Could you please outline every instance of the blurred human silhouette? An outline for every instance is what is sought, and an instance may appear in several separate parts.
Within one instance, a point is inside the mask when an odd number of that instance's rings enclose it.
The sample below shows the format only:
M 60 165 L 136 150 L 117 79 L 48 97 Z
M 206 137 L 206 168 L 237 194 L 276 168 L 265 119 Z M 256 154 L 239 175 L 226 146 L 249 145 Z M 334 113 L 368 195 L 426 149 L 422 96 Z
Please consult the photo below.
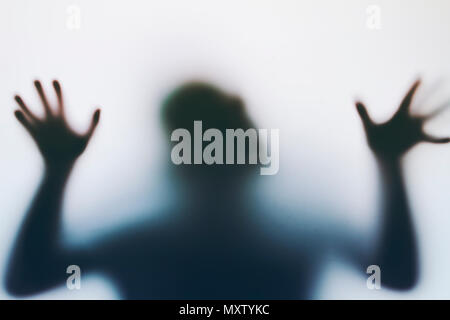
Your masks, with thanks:
M 184 194 L 178 212 L 171 212 L 163 221 L 124 230 L 86 247 L 73 248 L 64 246 L 61 240 L 61 211 L 65 185 L 77 159 L 85 149 L 99 121 L 100 110 L 96 111 L 86 134 L 80 135 L 71 130 L 65 118 L 61 87 L 57 81 L 52 82 L 58 98 L 58 108 L 51 109 L 40 84 L 37 80 L 35 84 L 45 109 L 45 118 L 39 118 L 32 114 L 20 97 L 15 97 L 21 109 L 15 112 L 16 117 L 28 131 L 38 146 L 45 163 L 44 178 L 30 207 L 15 244 L 7 273 L 6 283 L 9 293 L 22 296 L 33 294 L 66 282 L 66 267 L 72 264 L 79 265 L 83 273 L 101 272 L 114 280 L 122 297 L 129 299 L 290 299 L 309 298 L 320 271 L 321 258 L 329 248 L 335 249 L 364 274 L 368 265 L 380 265 L 382 272 L 382 285 L 400 289 L 410 289 L 417 281 L 418 267 L 416 242 L 401 171 L 401 156 L 419 142 L 445 143 L 450 139 L 437 139 L 422 132 L 422 125 L 426 117 L 410 116 L 409 107 L 419 82 L 415 82 L 392 119 L 383 124 L 373 124 L 362 103 L 357 102 L 357 109 L 363 121 L 369 143 L 380 165 L 383 179 L 384 207 L 381 232 L 375 250 L 370 252 L 364 251 L 356 241 L 346 241 L 344 234 L 327 248 L 323 246 L 323 240 L 312 237 L 307 245 L 299 246 L 297 242 L 275 237 L 261 226 L 262 216 L 250 207 L 247 193 L 253 176 L 258 175 L 255 165 L 170 165 L 170 172 Z M 194 82 L 178 88 L 165 101 L 162 110 L 162 119 L 168 133 L 177 128 L 184 128 L 192 132 L 194 120 L 202 120 L 204 129 L 215 128 L 220 130 L 255 127 L 247 115 L 242 100 L 207 84 Z

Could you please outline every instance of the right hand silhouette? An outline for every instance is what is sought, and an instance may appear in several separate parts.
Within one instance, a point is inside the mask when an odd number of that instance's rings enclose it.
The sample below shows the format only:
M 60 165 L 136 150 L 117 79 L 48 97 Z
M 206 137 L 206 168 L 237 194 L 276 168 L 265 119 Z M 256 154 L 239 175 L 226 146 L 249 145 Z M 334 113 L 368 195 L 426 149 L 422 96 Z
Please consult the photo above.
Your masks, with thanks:
M 53 84 L 58 100 L 58 106 L 55 111 L 51 109 L 41 85 L 40 81 L 35 81 L 34 83 L 42 102 L 45 112 L 44 118 L 39 118 L 31 112 L 25 104 L 20 96 L 15 96 L 15 100 L 19 105 L 21 110 L 15 110 L 15 115 L 18 120 L 30 134 L 36 143 L 42 155 L 47 166 L 63 167 L 72 165 L 77 158 L 83 153 L 99 121 L 100 115 L 100 109 L 97 109 L 93 115 L 89 129 L 83 134 L 79 134 L 72 130 L 68 124 L 64 112 L 64 106 L 61 88 L 59 82 L 55 80 Z
M 365 106 L 360 101 L 356 102 L 357 110 L 362 120 L 370 147 L 376 155 L 382 158 L 397 159 L 415 145 L 421 142 L 442 143 L 446 143 L 450 142 L 450 138 L 438 138 L 431 136 L 423 131 L 423 127 L 426 121 L 437 114 L 440 110 L 429 115 L 425 116 L 411 115 L 410 110 L 412 99 L 417 88 L 420 84 L 420 80 L 417 80 L 406 95 L 397 111 L 391 119 L 384 123 L 378 124 L 374 123 L 368 114 Z

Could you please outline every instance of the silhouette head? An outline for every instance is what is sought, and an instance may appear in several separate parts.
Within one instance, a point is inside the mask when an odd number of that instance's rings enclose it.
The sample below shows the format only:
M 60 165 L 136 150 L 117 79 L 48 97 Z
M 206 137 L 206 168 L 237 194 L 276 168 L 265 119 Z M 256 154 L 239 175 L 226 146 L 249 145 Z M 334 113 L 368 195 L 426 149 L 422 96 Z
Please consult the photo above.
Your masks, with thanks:
M 225 163 L 226 155 L 225 141 L 226 137 L 226 129 L 243 129 L 244 131 L 254 126 L 247 114 L 243 103 L 239 97 L 225 93 L 212 85 L 200 82 L 190 82 L 181 86 L 172 92 L 165 100 L 162 107 L 162 119 L 169 138 L 174 129 L 182 128 L 188 130 L 191 136 L 191 153 L 192 159 L 194 152 L 194 121 L 202 121 L 202 128 L 203 132 L 211 128 L 217 129 L 222 133 L 223 139 L 223 158 Z M 256 172 L 256 166 L 248 164 L 248 154 L 246 156 L 246 164 L 236 164 L 236 142 L 235 145 L 235 164 L 215 164 L 209 165 L 205 164 L 177 165 L 171 164 L 176 173 L 181 177 L 189 179 L 189 183 L 196 182 L 202 183 L 218 179 L 222 182 L 240 180 L 244 177 L 248 177 L 250 172 Z M 203 148 L 211 142 L 207 141 L 203 141 Z M 248 141 L 246 141 L 246 152 L 248 153 Z

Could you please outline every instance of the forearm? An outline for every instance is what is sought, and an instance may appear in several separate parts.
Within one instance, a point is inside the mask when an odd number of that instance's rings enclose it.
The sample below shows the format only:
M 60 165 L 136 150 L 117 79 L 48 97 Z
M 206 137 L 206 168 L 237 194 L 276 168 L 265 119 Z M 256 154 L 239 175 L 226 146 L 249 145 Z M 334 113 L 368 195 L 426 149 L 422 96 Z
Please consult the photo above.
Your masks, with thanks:
M 375 256 L 374 259 L 374 264 L 378 264 L 381 268 L 383 283 L 396 288 L 409 288 L 415 284 L 417 277 L 418 262 L 417 261 L 417 248 L 414 229 L 403 180 L 401 164 L 399 159 L 395 159 L 377 158 L 378 163 L 381 175 L 381 185 L 383 198 L 381 224 L 381 228 Z
M 64 191 L 66 183 L 72 168 L 72 164 L 66 165 L 46 166 L 43 179 L 41 184 L 24 221 L 13 249 L 13 255 L 9 266 L 7 282 L 11 291 L 33 291 L 34 287 L 38 287 L 46 285 L 52 277 L 52 273 L 55 268 L 60 269 L 63 262 L 60 240 L 60 233 L 61 211 Z

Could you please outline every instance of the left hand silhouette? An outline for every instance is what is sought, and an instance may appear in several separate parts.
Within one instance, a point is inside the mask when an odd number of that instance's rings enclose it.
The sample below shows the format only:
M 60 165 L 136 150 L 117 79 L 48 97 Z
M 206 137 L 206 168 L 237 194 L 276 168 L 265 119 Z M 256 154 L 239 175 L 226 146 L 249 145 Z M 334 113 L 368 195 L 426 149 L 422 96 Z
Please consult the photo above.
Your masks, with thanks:
M 426 121 L 439 113 L 434 111 L 432 114 L 424 116 L 412 115 L 410 112 L 410 108 L 413 97 L 416 90 L 420 84 L 420 80 L 417 80 L 410 89 L 404 98 L 396 112 L 391 119 L 384 123 L 378 124 L 374 123 L 368 114 L 366 108 L 361 101 L 356 102 L 356 106 L 363 123 L 368 141 L 370 147 L 377 156 L 384 158 L 397 159 L 407 152 L 411 148 L 415 145 L 421 142 L 442 143 L 446 143 L 450 142 L 450 138 L 439 138 L 431 136 L 423 131 L 423 127 Z

